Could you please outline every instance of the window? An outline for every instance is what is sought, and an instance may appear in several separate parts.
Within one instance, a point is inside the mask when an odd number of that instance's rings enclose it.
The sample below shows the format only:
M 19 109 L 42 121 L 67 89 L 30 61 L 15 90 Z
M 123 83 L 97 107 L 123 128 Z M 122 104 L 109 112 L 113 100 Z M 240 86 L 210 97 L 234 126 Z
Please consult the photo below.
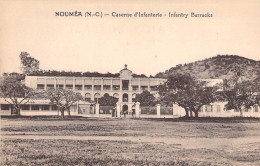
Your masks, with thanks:
M 29 105 L 22 105 L 21 108 L 23 110 L 30 110 Z
M 103 88 L 103 90 L 111 90 L 111 86 L 109 85 L 104 85 Z
M 212 108 L 211 105 L 206 105 L 206 112 L 212 112 Z
M 100 94 L 98 93 L 97 92 L 94 96 L 94 100 L 97 104 L 100 97 Z
M 47 84 L 47 89 L 54 89 L 54 84 Z
M 67 85 L 66 84 L 66 89 L 73 89 L 73 85 L 69 85 L 71 84 Z
M 94 85 L 94 90 L 101 90 L 101 85 Z
M 156 86 L 150 86 L 150 90 L 153 91 L 157 91 L 158 89 L 158 87 Z
M 92 85 L 85 85 L 85 90 L 92 90 Z
M 132 90 L 135 91 L 139 89 L 139 87 L 137 86 L 132 86 Z
M 50 106 L 52 107 L 52 110 L 58 110 L 58 107 L 55 105 Z
M 44 84 L 37 84 L 37 89 L 44 89 Z
M 31 108 L 31 110 L 39 110 L 40 108 L 40 106 L 38 105 L 32 105 Z
M 91 101 L 91 94 L 90 93 L 86 93 L 85 96 L 85 101 Z
M 75 90 L 82 90 L 82 85 L 75 85 Z
M 113 85 L 113 90 L 120 90 L 120 85 Z
M 50 106 L 48 105 L 42 105 L 42 110 L 50 110 Z
M 144 90 L 142 91 L 147 90 L 148 90 L 148 86 L 141 86 L 141 90 Z
M 64 85 L 62 84 L 57 84 L 56 87 L 58 89 L 64 89 Z
M 9 110 L 9 104 L 1 104 L 1 110 Z
M 122 80 L 122 90 L 128 90 L 129 88 L 129 80 Z

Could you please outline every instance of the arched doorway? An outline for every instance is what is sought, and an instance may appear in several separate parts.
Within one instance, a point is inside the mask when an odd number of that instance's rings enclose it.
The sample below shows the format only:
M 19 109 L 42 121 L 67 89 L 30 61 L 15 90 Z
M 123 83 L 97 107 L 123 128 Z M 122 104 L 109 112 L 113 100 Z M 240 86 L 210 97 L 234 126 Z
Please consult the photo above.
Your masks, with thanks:
M 122 111 L 124 115 L 124 111 L 127 115 L 128 113 L 128 105 L 123 105 Z
M 123 102 L 128 102 L 128 95 L 129 94 L 125 93 L 123 95 Z

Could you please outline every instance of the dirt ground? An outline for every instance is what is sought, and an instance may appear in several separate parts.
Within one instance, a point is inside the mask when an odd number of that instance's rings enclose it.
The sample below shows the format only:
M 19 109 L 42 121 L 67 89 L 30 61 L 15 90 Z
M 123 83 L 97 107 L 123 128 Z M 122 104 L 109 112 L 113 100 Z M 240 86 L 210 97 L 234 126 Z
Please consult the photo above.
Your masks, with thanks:
M 232 121 L 232 119 L 208 121 L 183 121 L 140 119 L 94 119 L 86 118 L 61 121 L 57 119 L 31 119 L 23 118 L 15 119 L 1 118 L 1 165 L 236 165 L 260 165 L 260 119 L 248 120 L 242 120 Z

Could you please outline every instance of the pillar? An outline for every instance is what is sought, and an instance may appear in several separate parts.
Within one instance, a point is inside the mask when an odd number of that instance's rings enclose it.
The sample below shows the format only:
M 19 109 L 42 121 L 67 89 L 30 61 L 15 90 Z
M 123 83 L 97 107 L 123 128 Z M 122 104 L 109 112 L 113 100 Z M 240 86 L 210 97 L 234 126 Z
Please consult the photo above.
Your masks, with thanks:
M 115 117 L 120 117 L 121 108 L 119 102 L 116 103 L 117 116 Z
M 74 92 L 75 90 L 76 78 L 73 78 L 73 88 L 72 88 Z
M 122 91 L 122 79 L 120 79 L 120 91 Z
M 82 79 L 83 83 L 82 81 L 82 91 L 85 91 L 85 79 Z M 84 93 L 84 95 L 85 95 L 85 94 Z
M 99 105 L 100 104 L 96 103 L 96 115 L 99 116 Z
M 77 115 L 79 111 L 79 99 L 76 103 L 76 110 L 75 115 Z
M 141 91 L 141 78 L 139 78 L 138 92 L 139 91 Z
M 58 88 L 56 87 L 57 85 L 57 80 L 55 76 L 54 79 L 54 89 Z
M 160 118 L 160 104 L 158 104 L 156 105 L 157 111 L 157 118 Z
M 45 78 L 44 81 L 44 90 L 48 89 L 47 88 L 47 78 Z
M 102 77 L 101 82 L 101 91 L 103 91 L 104 83 L 104 79 Z
M 140 103 L 138 102 L 136 102 L 135 107 L 136 114 L 136 118 L 140 118 Z

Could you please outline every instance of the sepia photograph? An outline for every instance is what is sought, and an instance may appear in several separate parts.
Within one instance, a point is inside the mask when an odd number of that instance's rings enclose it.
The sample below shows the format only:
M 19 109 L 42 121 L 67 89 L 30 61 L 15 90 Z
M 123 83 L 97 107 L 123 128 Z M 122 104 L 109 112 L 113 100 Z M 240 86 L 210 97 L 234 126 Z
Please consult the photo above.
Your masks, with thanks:
M 1 166 L 86 166 L 163 166 L 260 166 L 260 0 L 245 1 L 241 0 L 173 0 L 151 1 L 125 0 L 72 1 L 66 0 L 1 0 L 0 5 L 0 104 Z

